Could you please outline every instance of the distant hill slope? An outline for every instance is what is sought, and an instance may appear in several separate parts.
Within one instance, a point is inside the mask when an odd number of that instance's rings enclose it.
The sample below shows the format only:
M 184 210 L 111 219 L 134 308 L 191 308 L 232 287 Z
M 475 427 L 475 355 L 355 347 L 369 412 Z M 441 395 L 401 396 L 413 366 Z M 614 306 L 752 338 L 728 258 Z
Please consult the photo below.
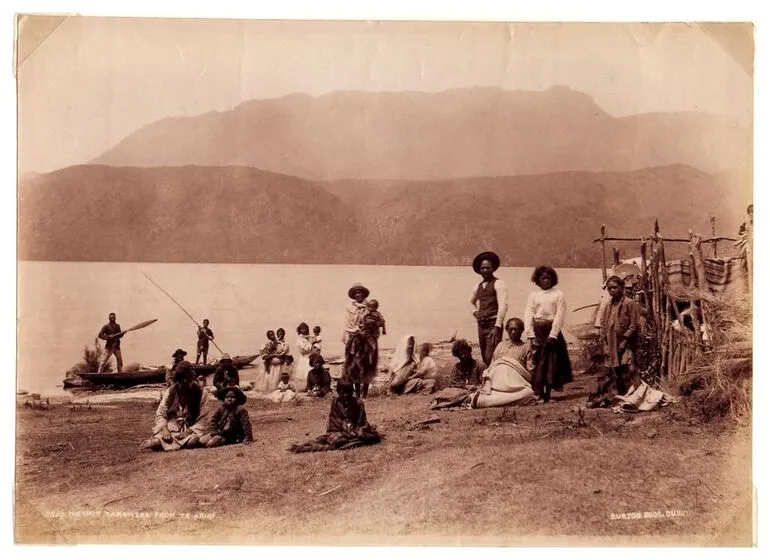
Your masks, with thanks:
M 687 237 L 690 227 L 706 237 L 710 235 L 709 216 L 717 216 L 717 233 L 730 237 L 736 234 L 747 201 L 735 184 L 686 166 L 666 166 L 628 172 L 606 173 L 568 172 L 526 176 L 466 179 L 453 181 L 386 183 L 333 182 L 324 185 L 342 200 L 365 199 L 370 242 L 381 259 L 391 264 L 466 264 L 481 250 L 493 247 L 508 265 L 520 266 L 546 262 L 565 267 L 598 266 L 601 262 L 600 248 L 591 242 L 600 236 L 600 224 L 607 224 L 608 235 L 630 237 L 651 233 L 654 221 L 658 218 L 665 237 Z M 613 243 L 626 255 L 638 255 L 639 243 Z M 733 247 L 722 243 L 722 254 L 732 255 Z M 668 254 L 675 256 L 683 254 L 673 243 Z
M 562 267 L 593 267 L 601 263 L 599 246 L 591 244 L 604 222 L 610 235 L 634 236 L 649 233 L 656 216 L 666 236 L 686 236 L 689 227 L 709 235 L 708 216 L 716 214 L 719 234 L 734 235 L 747 202 L 726 173 L 716 177 L 682 165 L 613 173 L 566 172 L 538 175 L 431 181 L 361 181 L 313 182 L 245 167 L 117 168 L 102 166 L 78 166 L 39 176 L 20 185 L 19 218 L 20 257 L 24 260 L 49 260 L 282 263 L 358 263 L 416 265 L 466 265 L 479 250 L 494 249 L 508 266 L 528 266 L 543 262 Z M 638 244 L 622 244 L 624 254 L 637 254 Z
M 42 175 L 21 184 L 19 194 L 19 250 L 21 260 L 44 260 L 210 262 L 326 262 L 326 255 L 348 246 L 356 225 L 348 216 L 346 206 L 332 194 L 311 182 L 245 167 L 118 168 L 103 166 L 77 166 Z
M 90 163 L 121 166 L 243 165 L 316 180 L 359 179 L 445 179 L 484 176 L 507 176 L 565 171 L 624 171 L 671 164 L 686 164 L 711 173 L 745 164 L 752 145 L 752 131 L 728 117 L 697 112 L 646 114 L 615 118 L 602 111 L 588 95 L 561 86 L 539 92 L 502 90 L 498 88 L 455 89 L 437 93 L 411 92 L 334 92 L 317 97 L 294 93 L 283 98 L 247 101 L 230 111 L 209 113 L 192 117 L 167 118 L 143 127 Z

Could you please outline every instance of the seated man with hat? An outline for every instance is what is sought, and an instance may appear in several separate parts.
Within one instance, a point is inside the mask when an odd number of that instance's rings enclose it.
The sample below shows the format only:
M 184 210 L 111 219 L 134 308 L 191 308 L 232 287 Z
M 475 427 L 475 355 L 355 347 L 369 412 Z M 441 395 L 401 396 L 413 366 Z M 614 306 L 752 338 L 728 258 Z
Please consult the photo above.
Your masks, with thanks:
M 470 302 L 473 307 L 473 315 L 477 321 L 479 342 L 481 357 L 488 367 L 492 361 L 493 352 L 502 339 L 503 325 L 508 306 L 508 290 L 504 281 L 494 276 L 494 272 L 500 267 L 500 258 L 493 252 L 486 251 L 481 253 L 474 258 L 472 265 L 474 271 L 482 277 L 482 281 L 474 287 L 471 295 Z
M 213 385 L 218 390 L 224 387 L 237 386 L 240 384 L 239 373 L 231 358 L 228 354 L 223 354 L 219 361 L 219 364 L 213 376 Z

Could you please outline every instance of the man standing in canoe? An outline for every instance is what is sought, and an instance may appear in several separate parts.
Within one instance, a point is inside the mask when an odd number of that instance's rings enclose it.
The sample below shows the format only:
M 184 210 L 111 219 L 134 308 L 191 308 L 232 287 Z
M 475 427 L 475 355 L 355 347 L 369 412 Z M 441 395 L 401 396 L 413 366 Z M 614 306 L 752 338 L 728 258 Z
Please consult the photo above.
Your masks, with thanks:
M 481 253 L 474 258 L 472 265 L 474 271 L 481 276 L 482 280 L 479 284 L 474 286 L 469 303 L 473 306 L 473 315 L 477 320 L 480 351 L 484 363 L 488 366 L 492 363 L 493 352 L 502 339 L 503 325 L 508 305 L 508 290 L 504 281 L 495 277 L 494 272 L 500 267 L 500 257 L 493 252 L 486 251 Z
M 214 339 L 214 333 L 209 327 L 209 320 L 204 318 L 202 327 L 199 327 L 197 334 L 198 336 L 196 362 L 194 364 L 198 365 L 202 355 L 203 361 L 203 365 L 207 365 L 207 356 L 209 348 L 209 341 Z
M 120 340 L 123 336 L 120 325 L 116 323 L 116 317 L 115 313 L 110 313 L 108 318 L 109 322 L 103 326 L 97 337 L 105 341 L 105 356 L 99 367 L 98 372 L 103 372 L 107 365 L 109 359 L 114 353 L 117 363 L 117 372 L 121 372 L 123 364 L 120 346 Z

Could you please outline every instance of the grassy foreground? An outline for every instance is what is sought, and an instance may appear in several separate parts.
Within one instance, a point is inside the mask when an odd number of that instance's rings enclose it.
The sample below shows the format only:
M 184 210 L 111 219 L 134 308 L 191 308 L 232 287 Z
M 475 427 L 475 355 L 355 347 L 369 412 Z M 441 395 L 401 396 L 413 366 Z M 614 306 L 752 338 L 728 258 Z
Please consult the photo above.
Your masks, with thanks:
M 19 406 L 17 416 L 16 540 L 25 543 L 179 543 L 461 545 L 539 544 L 629 544 L 750 545 L 752 536 L 751 431 L 717 423 L 695 424 L 679 404 L 657 412 L 624 415 L 605 410 L 578 411 L 595 382 L 592 376 L 580 376 L 549 405 L 507 409 L 430 411 L 428 396 L 374 397 L 367 400 L 368 417 L 387 437 L 381 445 L 347 451 L 296 455 L 285 451 L 289 444 L 323 433 L 329 402 L 278 405 L 251 398 L 248 403 L 256 438 L 254 445 L 166 453 L 138 452 L 138 443 L 148 436 L 153 420 L 152 402 L 129 401 L 102 405 L 54 404 L 43 411 Z

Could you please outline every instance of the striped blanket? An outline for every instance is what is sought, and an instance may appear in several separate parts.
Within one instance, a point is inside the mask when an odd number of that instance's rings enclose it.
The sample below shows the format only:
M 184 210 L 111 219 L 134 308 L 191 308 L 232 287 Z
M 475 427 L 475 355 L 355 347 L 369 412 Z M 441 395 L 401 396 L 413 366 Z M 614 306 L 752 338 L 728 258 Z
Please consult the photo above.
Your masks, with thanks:
M 746 284 L 746 274 L 740 258 L 705 258 L 704 262 L 707 281 L 711 292 L 719 294 L 744 288 Z M 667 268 L 670 285 L 674 287 L 679 286 L 692 286 L 694 274 L 692 262 L 688 259 L 667 262 Z

